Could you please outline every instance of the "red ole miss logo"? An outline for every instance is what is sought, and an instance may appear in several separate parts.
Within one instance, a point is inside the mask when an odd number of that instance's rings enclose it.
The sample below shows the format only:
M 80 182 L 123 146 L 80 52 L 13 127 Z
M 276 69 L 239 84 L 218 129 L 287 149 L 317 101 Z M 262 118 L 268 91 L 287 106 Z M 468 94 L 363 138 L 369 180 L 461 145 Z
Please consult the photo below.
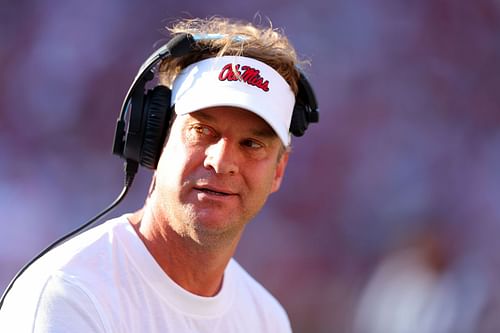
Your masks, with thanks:
M 234 65 L 230 63 L 225 65 L 219 75 L 219 81 L 241 81 L 253 86 L 257 87 L 261 89 L 266 92 L 269 91 L 269 81 L 264 79 L 260 75 L 260 70 L 244 65 L 243 67 L 238 64 Z

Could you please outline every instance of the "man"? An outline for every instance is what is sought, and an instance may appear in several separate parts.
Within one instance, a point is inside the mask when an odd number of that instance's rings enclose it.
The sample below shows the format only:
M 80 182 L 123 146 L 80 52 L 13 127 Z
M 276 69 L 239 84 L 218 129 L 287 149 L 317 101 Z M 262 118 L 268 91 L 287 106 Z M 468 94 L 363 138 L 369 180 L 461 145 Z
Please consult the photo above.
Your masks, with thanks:
M 245 226 L 261 209 L 269 195 L 278 190 L 283 178 L 289 155 L 291 121 L 300 82 L 295 52 L 284 36 L 269 28 L 259 28 L 250 24 L 218 18 L 207 20 L 188 20 L 177 23 L 171 30 L 174 35 L 187 34 L 198 37 L 194 49 L 179 56 L 164 58 L 159 67 L 161 85 L 171 87 L 170 105 L 174 110 L 159 158 L 152 166 L 155 170 L 149 194 L 141 211 L 108 221 L 66 242 L 39 259 L 20 277 L 7 297 L 0 313 L 0 332 L 291 332 L 289 320 L 282 306 L 232 258 Z

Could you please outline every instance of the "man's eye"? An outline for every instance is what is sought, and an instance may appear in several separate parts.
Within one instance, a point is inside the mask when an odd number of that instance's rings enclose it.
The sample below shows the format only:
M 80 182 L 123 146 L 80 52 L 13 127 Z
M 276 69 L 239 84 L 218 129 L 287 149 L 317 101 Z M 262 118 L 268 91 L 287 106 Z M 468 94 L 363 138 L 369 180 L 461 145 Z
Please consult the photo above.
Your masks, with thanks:
M 248 139 L 243 141 L 243 145 L 249 148 L 256 149 L 262 148 L 263 146 L 263 144 L 257 141 Z
M 192 129 L 199 135 L 213 135 L 213 129 L 212 131 L 209 127 L 200 125 L 193 125 Z
M 196 143 L 206 142 L 214 140 L 217 136 L 217 134 L 213 128 L 200 124 L 192 124 L 187 128 L 186 135 L 186 139 L 193 144 Z

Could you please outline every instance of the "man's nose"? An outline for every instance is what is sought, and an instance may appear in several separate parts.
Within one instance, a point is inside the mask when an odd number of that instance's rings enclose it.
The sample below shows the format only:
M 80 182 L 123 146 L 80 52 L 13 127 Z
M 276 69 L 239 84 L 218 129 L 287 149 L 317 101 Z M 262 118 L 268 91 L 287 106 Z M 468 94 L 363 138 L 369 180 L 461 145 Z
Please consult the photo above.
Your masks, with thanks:
M 222 138 L 215 143 L 209 146 L 206 150 L 206 154 L 204 162 L 204 166 L 207 168 L 212 169 L 219 174 L 229 174 L 233 175 L 239 172 L 238 161 L 238 153 L 236 148 L 233 144 Z

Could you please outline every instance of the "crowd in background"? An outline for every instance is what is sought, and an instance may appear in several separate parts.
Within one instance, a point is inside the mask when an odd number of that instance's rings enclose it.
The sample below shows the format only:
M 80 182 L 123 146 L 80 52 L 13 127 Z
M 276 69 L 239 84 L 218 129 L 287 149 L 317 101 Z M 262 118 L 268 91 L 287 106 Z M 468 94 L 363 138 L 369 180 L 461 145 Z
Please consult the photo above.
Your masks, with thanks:
M 312 125 L 304 137 L 293 139 L 293 152 L 282 188 L 249 226 L 237 254 L 239 261 L 277 296 L 289 312 L 295 332 L 411 333 L 491 333 L 500 331 L 500 65 L 500 0 L 426 0 L 414 1 L 310 0 L 234 2 L 218 0 L 212 2 L 155 0 L 151 1 L 18 1 L 0 0 L 0 206 L 1 218 L 0 251 L 0 289 L 4 289 L 17 270 L 51 241 L 86 221 L 113 200 L 122 188 L 123 174 L 121 161 L 110 153 L 114 127 L 123 98 L 142 61 L 167 39 L 163 27 L 175 18 L 220 15 L 267 23 L 284 30 L 303 58 L 311 60 L 312 66 L 304 68 L 320 103 L 320 124 Z M 142 207 L 151 173 L 142 170 L 128 197 L 110 217 Z

